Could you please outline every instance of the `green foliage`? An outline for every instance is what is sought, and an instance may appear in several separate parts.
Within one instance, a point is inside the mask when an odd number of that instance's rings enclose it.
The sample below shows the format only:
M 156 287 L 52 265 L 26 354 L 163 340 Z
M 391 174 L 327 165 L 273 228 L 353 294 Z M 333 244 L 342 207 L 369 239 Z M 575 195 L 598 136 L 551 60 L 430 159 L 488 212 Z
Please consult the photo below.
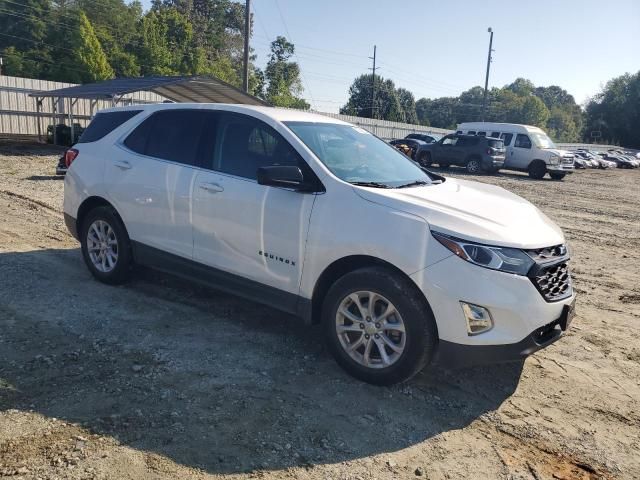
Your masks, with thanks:
M 140 1 L 114 0 L 0 0 L 0 33 L 0 52 L 4 59 L 4 72 L 9 75 L 73 82 L 87 82 L 110 77 L 132 77 L 143 75 L 209 74 L 240 87 L 243 52 L 245 3 L 232 0 L 153 0 L 151 9 L 144 13 Z M 273 97 L 283 104 L 308 107 L 305 101 L 297 97 L 302 91 L 298 78 L 300 69 L 294 62 L 286 61 L 288 74 L 277 78 L 272 89 Z M 250 89 L 255 94 L 264 96 L 268 80 L 260 69 L 250 64 Z M 282 70 L 280 63 L 275 70 Z
M 302 92 L 302 88 L 299 65 L 295 62 L 289 60 L 294 55 L 295 49 L 294 45 L 284 37 L 279 36 L 271 44 L 271 54 L 264 73 L 264 77 L 268 84 L 266 90 L 266 99 L 271 103 L 276 106 L 295 108 L 307 109 L 311 106 L 299 96 Z
M 372 74 L 365 74 L 355 79 L 349 90 L 349 98 L 346 104 L 340 109 L 340 113 L 344 114 L 402 122 L 405 118 L 407 113 L 403 108 L 398 92 L 393 81 L 384 78 L 378 75 L 375 76 L 375 102 L 373 102 L 373 78 Z M 408 111 L 410 115 L 415 115 L 415 104 L 413 97 L 408 91 L 404 90 L 403 94 L 405 105 L 410 108 L 413 102 L 413 110 Z M 412 96 L 408 99 L 406 93 Z M 414 117 L 417 121 L 417 116 Z
M 49 41 L 54 45 L 65 45 L 65 50 L 52 50 L 52 64 L 48 67 L 47 75 L 51 78 L 74 83 L 88 83 L 112 78 L 114 74 L 92 26 L 84 12 L 71 9 L 68 13 L 73 22 L 70 26 L 52 33 Z
M 581 134 L 584 114 L 571 95 L 558 86 L 536 87 L 530 80 L 519 78 L 502 88 L 493 88 L 488 92 L 485 119 L 490 122 L 518 123 L 538 126 L 546 130 L 555 140 L 568 142 L 579 141 Z M 415 103 L 419 124 L 428 124 L 435 127 L 453 129 L 460 123 L 468 121 L 477 121 L 481 119 L 484 90 L 480 85 L 461 93 L 459 97 L 445 97 L 434 99 L 420 99 Z
M 640 71 L 634 74 L 628 73 L 610 80 L 601 92 L 594 96 L 588 103 L 586 109 L 586 118 L 585 139 L 590 139 L 593 131 L 601 132 L 601 140 L 611 143 L 617 143 L 630 148 L 640 148 Z

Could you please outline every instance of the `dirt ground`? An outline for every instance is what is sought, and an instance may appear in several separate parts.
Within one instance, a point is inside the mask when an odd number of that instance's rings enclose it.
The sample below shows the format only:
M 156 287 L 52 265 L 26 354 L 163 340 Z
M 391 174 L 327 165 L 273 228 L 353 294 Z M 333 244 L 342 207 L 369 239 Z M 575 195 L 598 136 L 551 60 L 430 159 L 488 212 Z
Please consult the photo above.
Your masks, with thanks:
M 560 224 L 574 249 L 573 272 L 578 293 L 577 316 L 568 335 L 523 363 L 447 372 L 424 372 L 408 383 L 390 388 L 373 387 L 351 379 L 336 365 L 321 343 L 319 328 L 305 328 L 297 320 L 270 309 L 151 271 L 138 271 L 127 286 L 108 287 L 93 280 L 82 261 L 77 243 L 67 233 L 62 220 L 63 181 L 53 176 L 57 151 L 48 146 L 0 144 L 0 478 L 48 479 L 289 478 L 311 479 L 470 478 L 556 479 L 640 478 L 640 171 L 580 171 L 560 182 L 531 180 L 516 173 L 476 179 L 500 185 L 529 199 Z

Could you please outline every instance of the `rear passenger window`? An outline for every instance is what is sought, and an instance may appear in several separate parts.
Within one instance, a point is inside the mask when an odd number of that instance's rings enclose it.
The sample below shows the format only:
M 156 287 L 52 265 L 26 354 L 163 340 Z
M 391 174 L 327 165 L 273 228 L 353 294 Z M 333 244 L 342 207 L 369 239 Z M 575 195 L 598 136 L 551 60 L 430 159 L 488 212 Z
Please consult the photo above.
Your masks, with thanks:
M 500 138 L 500 132 L 492 132 L 491 135 L 492 138 Z
M 124 110 L 122 111 L 106 112 L 97 114 L 83 133 L 77 143 L 88 143 L 96 141 L 107 135 L 134 116 L 138 114 L 142 110 Z
M 124 144 L 130 149 L 137 153 L 157 158 L 176 162 L 188 165 L 198 165 L 197 154 L 202 127 L 207 112 L 202 110 L 165 110 L 154 113 L 143 122 L 125 139 Z
M 475 135 L 476 133 L 476 131 L 468 131 L 467 134 L 470 135 Z
M 530 140 L 528 136 L 523 134 L 517 134 L 516 139 L 514 145 L 514 147 L 530 149 L 532 145 Z
M 214 163 L 220 172 L 256 180 L 258 168 L 263 166 L 284 165 L 302 166 L 303 162 L 299 155 L 283 137 L 265 123 L 247 116 L 229 115 L 221 122 L 218 158 Z
M 204 118 L 207 112 L 200 110 L 168 110 L 155 113 L 152 117 L 153 123 L 152 129 L 149 133 L 145 151 L 146 155 L 166 160 L 173 161 L 189 165 L 196 165 L 197 161 L 196 156 Z
M 476 135 L 481 136 L 486 136 L 486 132 L 482 131 L 480 131 L 476 133 L 478 134 Z
M 513 134 L 509 133 L 502 133 L 500 136 L 500 138 L 502 138 L 505 146 L 509 146 L 513 137 Z

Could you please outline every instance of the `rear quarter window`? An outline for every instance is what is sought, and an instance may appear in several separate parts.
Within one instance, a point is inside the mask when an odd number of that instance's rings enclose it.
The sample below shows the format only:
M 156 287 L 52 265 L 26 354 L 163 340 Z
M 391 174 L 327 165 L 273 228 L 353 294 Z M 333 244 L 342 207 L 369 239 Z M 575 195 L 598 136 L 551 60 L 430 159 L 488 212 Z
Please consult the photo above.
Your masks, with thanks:
M 125 110 L 112 112 L 98 113 L 94 118 L 78 140 L 78 143 L 87 143 L 94 142 L 102 138 L 142 111 L 140 110 Z

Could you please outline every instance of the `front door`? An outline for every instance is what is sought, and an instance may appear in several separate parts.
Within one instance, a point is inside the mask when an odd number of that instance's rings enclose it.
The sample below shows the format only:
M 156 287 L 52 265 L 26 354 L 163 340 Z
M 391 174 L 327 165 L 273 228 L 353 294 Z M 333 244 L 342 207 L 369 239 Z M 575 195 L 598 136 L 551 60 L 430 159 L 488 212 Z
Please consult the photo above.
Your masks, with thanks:
M 437 152 L 434 156 L 434 162 L 439 164 L 440 166 L 444 165 L 448 165 L 452 163 L 454 156 L 454 151 L 458 138 L 455 134 L 444 136 L 437 146 Z
M 529 136 L 525 134 L 516 134 L 513 143 L 513 147 L 510 148 L 511 152 L 507 148 L 509 154 L 507 157 L 509 161 L 508 167 L 519 169 L 527 169 L 532 160 L 532 143 Z
M 257 184 L 257 169 L 262 166 L 277 165 L 296 165 L 304 161 L 286 140 L 265 123 L 250 116 L 232 113 L 219 114 L 215 130 L 215 144 L 212 148 L 210 171 L 201 171 L 194 182 L 193 209 L 194 260 L 231 274 L 231 278 L 242 277 L 279 290 L 274 296 L 285 292 L 297 295 L 299 292 L 308 227 L 315 195 Z

